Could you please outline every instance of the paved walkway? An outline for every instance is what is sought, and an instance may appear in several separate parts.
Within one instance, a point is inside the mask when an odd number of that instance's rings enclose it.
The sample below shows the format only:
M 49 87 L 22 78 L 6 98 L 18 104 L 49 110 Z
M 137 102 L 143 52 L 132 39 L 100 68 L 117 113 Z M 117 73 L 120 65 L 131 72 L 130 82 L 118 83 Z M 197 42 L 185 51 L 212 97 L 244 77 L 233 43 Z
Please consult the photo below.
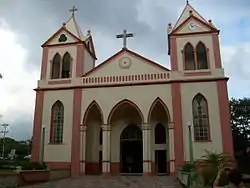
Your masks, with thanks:
M 160 177 L 152 177 L 130 176 L 113 176 L 109 177 L 93 176 L 84 176 L 86 177 L 58 180 L 60 181 L 54 181 L 40 184 L 22 187 L 25 188 L 179 188 L 182 186 L 178 186 L 177 182 L 175 181 L 173 177 L 160 176 Z

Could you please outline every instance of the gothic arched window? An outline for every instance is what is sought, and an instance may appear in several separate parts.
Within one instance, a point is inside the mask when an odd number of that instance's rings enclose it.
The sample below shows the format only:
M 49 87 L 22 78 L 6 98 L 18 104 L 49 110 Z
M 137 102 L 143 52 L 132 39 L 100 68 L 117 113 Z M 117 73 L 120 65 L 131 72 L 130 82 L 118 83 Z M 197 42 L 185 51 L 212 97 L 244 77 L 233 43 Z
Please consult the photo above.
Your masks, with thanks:
M 54 57 L 52 61 L 52 73 L 51 77 L 52 79 L 56 79 L 60 77 L 60 64 L 61 58 L 59 54 L 57 53 Z
M 189 43 L 188 42 L 184 48 L 184 67 L 185 65 L 184 69 L 187 70 L 195 70 L 195 59 L 193 46 Z
M 128 125 L 126 128 L 125 127 L 121 134 L 120 139 L 123 140 L 141 140 L 142 138 L 142 133 L 141 129 L 137 126 L 133 124 Z
M 64 118 L 64 107 L 62 103 L 60 101 L 56 101 L 53 105 L 51 111 L 51 120 L 50 137 L 50 143 L 55 144 L 59 144 L 63 143 L 63 136 Z
M 205 45 L 201 42 L 199 42 L 196 47 L 197 63 L 198 70 L 199 69 L 208 69 L 207 53 Z
M 193 116 L 194 132 L 194 139 L 197 141 L 209 141 L 210 137 L 209 132 L 209 122 L 208 109 L 208 105 L 206 100 L 203 95 L 199 94 L 198 94 L 194 97 L 192 105 Z
M 156 125 L 155 130 L 155 144 L 166 144 L 166 132 L 165 127 L 161 124 L 160 123 Z
M 69 78 L 70 76 L 70 66 L 71 62 L 69 61 L 71 61 L 71 57 L 69 53 L 67 52 L 66 52 L 63 57 L 62 66 L 62 78 Z

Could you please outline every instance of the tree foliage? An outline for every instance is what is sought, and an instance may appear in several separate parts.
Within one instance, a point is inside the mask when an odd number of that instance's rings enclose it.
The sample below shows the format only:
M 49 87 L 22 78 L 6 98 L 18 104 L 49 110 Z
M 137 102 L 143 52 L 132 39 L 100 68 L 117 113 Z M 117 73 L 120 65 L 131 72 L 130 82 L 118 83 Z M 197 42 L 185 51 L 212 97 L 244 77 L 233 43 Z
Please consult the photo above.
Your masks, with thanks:
M 248 145 L 249 138 L 250 132 L 250 98 L 236 99 L 232 98 L 230 101 L 231 119 L 231 123 L 233 136 L 234 144 L 235 151 L 238 152 L 244 150 Z
M 6 137 L 5 140 L 5 156 L 6 156 L 10 153 L 12 149 L 15 149 L 16 150 L 16 154 L 21 157 L 22 157 L 26 156 L 30 154 L 30 146 L 31 140 L 19 141 L 17 141 L 11 138 Z M 0 138 L 0 148 L 2 152 L 3 142 L 3 138 Z

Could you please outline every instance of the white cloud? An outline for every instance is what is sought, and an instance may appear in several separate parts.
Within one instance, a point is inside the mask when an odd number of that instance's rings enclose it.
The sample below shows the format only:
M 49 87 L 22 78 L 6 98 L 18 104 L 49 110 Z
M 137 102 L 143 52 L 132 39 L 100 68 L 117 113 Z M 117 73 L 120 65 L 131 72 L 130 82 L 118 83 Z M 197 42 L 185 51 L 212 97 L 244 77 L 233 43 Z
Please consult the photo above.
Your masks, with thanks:
M 34 106 L 35 94 L 33 90 L 36 86 L 39 73 L 33 70 L 32 72 L 27 70 L 26 65 L 28 57 L 28 51 L 20 44 L 18 40 L 21 35 L 17 34 L 10 30 L 10 29 L 4 20 L 0 20 L 0 39 L 1 43 L 0 48 L 0 71 L 4 78 L 0 80 L 0 114 L 3 115 L 0 122 L 1 123 L 5 122 L 10 124 L 11 130 L 17 130 L 29 132 L 32 128 L 31 124 L 23 125 L 22 121 L 16 121 L 22 119 L 27 122 L 27 119 L 32 119 Z
M 230 97 L 249 97 L 250 95 L 250 66 L 249 62 L 250 56 L 250 42 L 240 43 L 236 45 L 230 45 L 222 46 L 221 50 L 222 58 L 226 74 L 230 79 L 228 84 Z

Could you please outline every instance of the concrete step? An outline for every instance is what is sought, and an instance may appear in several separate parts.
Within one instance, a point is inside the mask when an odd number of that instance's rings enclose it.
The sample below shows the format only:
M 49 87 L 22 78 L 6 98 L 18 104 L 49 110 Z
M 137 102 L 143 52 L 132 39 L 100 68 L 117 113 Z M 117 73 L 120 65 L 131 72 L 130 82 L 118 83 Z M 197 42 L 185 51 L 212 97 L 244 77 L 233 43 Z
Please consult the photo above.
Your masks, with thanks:
M 175 179 L 176 178 L 165 176 L 161 176 L 157 177 L 157 176 L 152 177 L 134 176 L 110 176 L 106 177 L 100 176 L 83 176 L 85 177 L 75 178 L 65 179 L 57 181 L 49 182 L 44 183 L 30 186 L 26 186 L 26 188 L 81 188 L 181 188 L 181 187 Z

